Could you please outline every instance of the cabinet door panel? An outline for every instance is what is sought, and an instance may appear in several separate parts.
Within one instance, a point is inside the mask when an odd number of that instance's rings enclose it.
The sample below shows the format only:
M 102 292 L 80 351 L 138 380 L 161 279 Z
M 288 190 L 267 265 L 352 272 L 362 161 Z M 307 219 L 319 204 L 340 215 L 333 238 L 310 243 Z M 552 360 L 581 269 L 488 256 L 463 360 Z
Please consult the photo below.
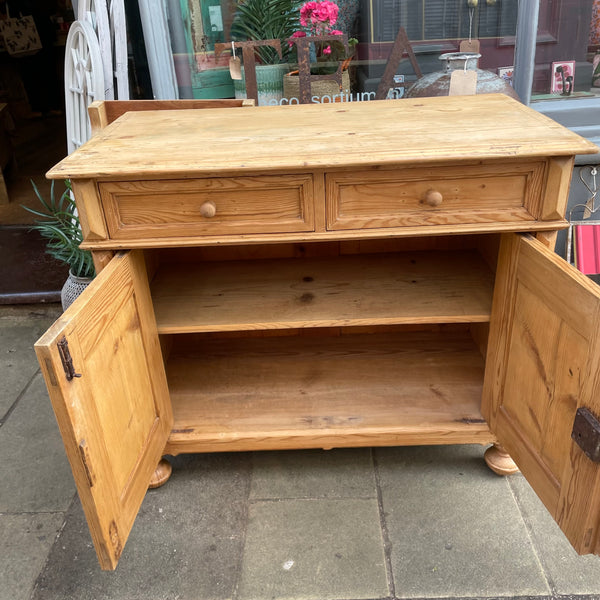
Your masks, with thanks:
M 503 237 L 499 259 L 497 281 L 492 312 L 482 411 L 499 441 L 508 451 L 578 552 L 583 554 L 599 552 L 598 528 L 600 519 L 600 465 L 591 461 L 570 437 L 577 408 L 586 407 L 596 416 L 600 416 L 600 346 L 598 332 L 600 321 L 600 288 L 532 237 L 508 234 Z
M 36 351 L 45 379 L 101 566 L 104 570 L 115 568 L 157 463 L 161 457 L 172 425 L 172 417 L 165 375 L 142 253 L 131 252 L 116 256 L 89 287 L 36 344 Z M 65 340 L 72 361 L 73 377 L 68 377 L 65 368 Z

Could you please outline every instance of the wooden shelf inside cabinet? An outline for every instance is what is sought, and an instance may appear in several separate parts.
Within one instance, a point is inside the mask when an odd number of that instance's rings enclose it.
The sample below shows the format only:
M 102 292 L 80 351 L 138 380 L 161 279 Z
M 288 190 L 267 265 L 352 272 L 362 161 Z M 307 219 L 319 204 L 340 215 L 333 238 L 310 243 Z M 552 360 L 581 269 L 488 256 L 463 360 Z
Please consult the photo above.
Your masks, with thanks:
M 313 259 L 297 258 L 244 261 L 168 264 L 159 270 L 152 284 L 152 293 L 159 334 L 360 325 L 487 322 L 490 317 L 494 274 L 475 251 L 430 251 L 341 256 Z
M 409 444 L 488 443 L 493 437 L 480 413 L 484 361 L 468 332 L 405 331 L 392 333 L 258 337 L 206 338 L 191 348 L 177 348 L 177 338 L 166 368 L 174 417 L 174 425 L 167 446 L 167 453 L 216 451 Z

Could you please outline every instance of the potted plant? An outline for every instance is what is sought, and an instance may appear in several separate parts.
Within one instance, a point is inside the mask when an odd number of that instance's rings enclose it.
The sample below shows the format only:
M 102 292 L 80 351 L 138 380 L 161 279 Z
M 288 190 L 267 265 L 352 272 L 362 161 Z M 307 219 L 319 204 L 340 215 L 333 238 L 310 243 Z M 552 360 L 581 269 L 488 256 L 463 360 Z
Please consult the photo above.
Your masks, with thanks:
M 281 100 L 283 93 L 283 76 L 288 70 L 287 62 L 290 49 L 288 41 L 297 27 L 297 18 L 295 10 L 298 4 L 298 0 L 238 0 L 236 10 L 231 29 L 231 36 L 235 41 L 280 39 L 282 54 L 281 59 L 276 49 L 268 46 L 257 47 L 256 53 L 259 63 L 256 67 L 256 73 L 259 105 L 275 104 Z M 234 80 L 234 85 L 236 92 L 236 97 L 245 97 L 245 85 L 242 72 L 242 80 Z
M 332 102 L 335 96 L 350 94 L 350 80 L 348 70 L 358 40 L 354 38 L 348 39 L 348 52 L 341 40 L 344 32 L 333 28 L 338 19 L 339 9 L 337 4 L 329 0 L 318 1 L 310 0 L 301 6 L 299 20 L 301 28 L 292 33 L 292 38 L 299 38 L 319 36 L 341 36 L 339 41 L 315 41 L 312 45 L 311 74 L 317 75 L 330 74 L 336 72 L 341 62 L 342 72 L 342 88 L 340 89 L 334 81 L 315 81 L 312 98 L 319 97 L 322 102 L 327 95 Z M 298 70 L 284 75 L 284 93 L 288 100 L 299 96 L 299 85 Z
M 57 200 L 55 193 L 55 181 L 52 181 L 49 201 L 45 200 L 34 182 L 32 184 L 35 193 L 43 208 L 39 210 L 23 206 L 26 210 L 40 218 L 33 226 L 47 242 L 46 252 L 54 258 L 69 265 L 69 276 L 61 291 L 61 301 L 64 311 L 69 306 L 91 281 L 95 274 L 91 252 L 83 250 L 79 247 L 83 240 L 75 203 L 72 197 L 70 181 L 65 180 L 65 190 Z

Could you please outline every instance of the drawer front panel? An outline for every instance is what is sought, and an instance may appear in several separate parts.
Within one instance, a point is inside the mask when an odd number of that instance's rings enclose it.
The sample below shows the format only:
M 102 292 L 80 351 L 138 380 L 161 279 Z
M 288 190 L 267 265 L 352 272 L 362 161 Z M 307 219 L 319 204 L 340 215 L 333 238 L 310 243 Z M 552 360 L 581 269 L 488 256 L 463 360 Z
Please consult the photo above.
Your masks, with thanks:
M 327 223 L 330 230 L 486 223 L 536 220 L 540 209 L 545 162 L 527 164 L 463 166 L 459 168 L 449 167 L 437 167 L 375 171 L 328 173 L 326 182 L 327 196 Z
M 99 187 L 109 234 L 112 239 L 134 239 L 258 233 L 301 232 L 314 230 L 314 207 L 312 174 L 303 174 L 290 176 L 265 176 L 183 180 L 137 181 L 100 183 Z

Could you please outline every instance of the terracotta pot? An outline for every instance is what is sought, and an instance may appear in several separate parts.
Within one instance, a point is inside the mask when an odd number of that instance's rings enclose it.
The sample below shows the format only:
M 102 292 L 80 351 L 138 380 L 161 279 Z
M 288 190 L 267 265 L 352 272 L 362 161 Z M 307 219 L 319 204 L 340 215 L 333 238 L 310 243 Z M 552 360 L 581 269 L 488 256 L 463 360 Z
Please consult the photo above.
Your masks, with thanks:
M 514 89 L 502 78 L 489 71 L 477 68 L 477 61 L 481 55 L 477 53 L 456 52 L 443 54 L 438 58 L 444 62 L 444 70 L 428 74 L 417 80 L 408 90 L 406 97 L 448 96 L 451 74 L 453 70 L 461 69 L 473 70 L 477 72 L 477 94 L 496 93 L 503 93 L 516 99 L 520 100 Z
M 332 102 L 343 101 L 339 94 L 350 95 L 350 78 L 348 70 L 342 72 L 342 88 L 341 90 L 336 82 L 331 80 L 318 80 L 311 83 L 311 101 L 315 103 Z M 283 96 L 289 104 L 299 104 L 300 90 L 299 78 L 297 74 L 287 73 L 283 79 Z

